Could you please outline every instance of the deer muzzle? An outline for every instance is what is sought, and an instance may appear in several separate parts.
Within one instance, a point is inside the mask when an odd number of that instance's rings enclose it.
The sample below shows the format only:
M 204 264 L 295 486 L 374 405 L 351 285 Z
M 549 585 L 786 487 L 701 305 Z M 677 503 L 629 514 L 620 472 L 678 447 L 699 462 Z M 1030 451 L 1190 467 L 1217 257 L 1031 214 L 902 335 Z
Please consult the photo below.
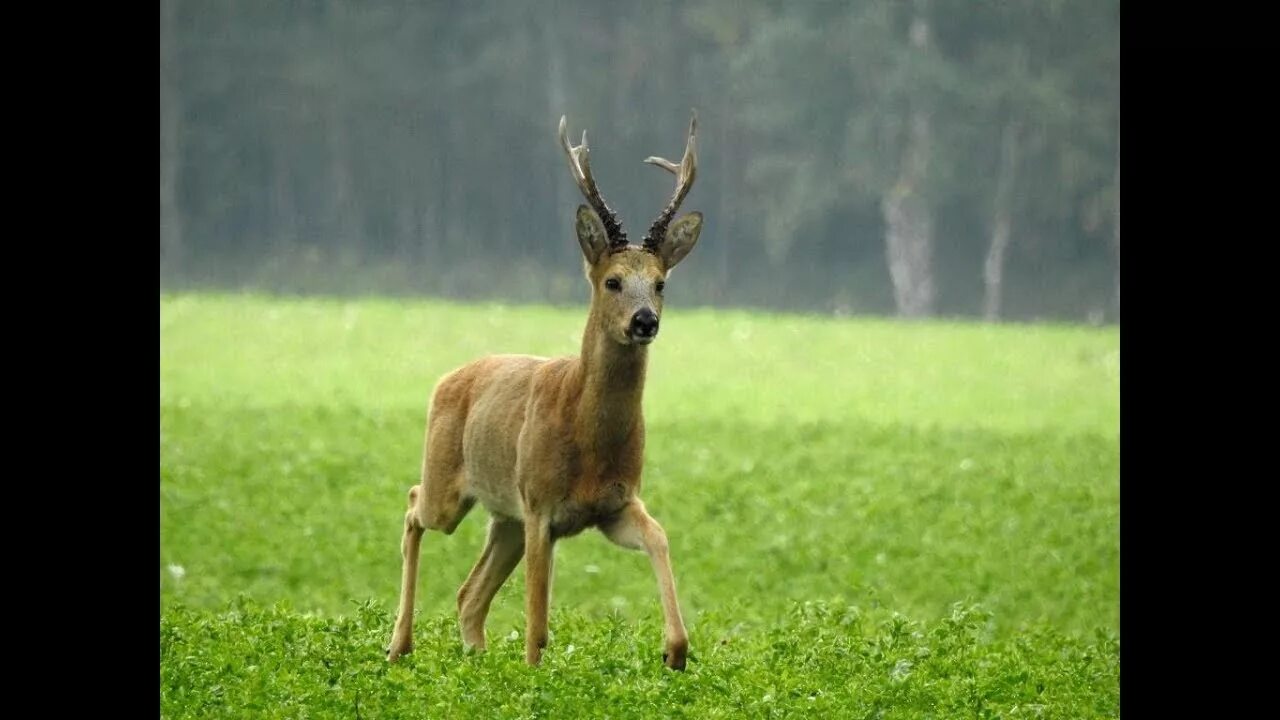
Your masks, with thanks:
M 655 339 L 659 328 L 659 317 L 654 311 L 648 308 L 643 308 L 632 315 L 628 333 L 632 341 L 638 344 L 647 344 Z

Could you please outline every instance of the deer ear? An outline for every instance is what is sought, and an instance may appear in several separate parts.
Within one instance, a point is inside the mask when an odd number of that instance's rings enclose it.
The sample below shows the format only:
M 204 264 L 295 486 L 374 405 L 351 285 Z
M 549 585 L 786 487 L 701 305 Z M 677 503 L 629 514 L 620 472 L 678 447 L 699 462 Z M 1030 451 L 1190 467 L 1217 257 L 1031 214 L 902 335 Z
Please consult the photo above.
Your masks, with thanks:
M 666 263 L 668 271 L 674 267 L 689 254 L 698 240 L 703 224 L 703 215 L 699 212 L 695 211 L 681 217 L 671 224 L 667 230 L 661 250 L 662 255 Z
M 596 212 L 586 205 L 580 205 L 576 212 L 575 232 L 585 258 L 589 263 L 594 264 L 603 254 L 608 245 L 608 242 L 605 229 Z

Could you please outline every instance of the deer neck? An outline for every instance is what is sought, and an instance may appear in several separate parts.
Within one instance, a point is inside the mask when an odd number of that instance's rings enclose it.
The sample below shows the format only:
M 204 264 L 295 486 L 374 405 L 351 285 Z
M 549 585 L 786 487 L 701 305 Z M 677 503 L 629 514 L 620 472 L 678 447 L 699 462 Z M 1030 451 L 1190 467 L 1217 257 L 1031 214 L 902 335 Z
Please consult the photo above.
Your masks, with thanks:
M 580 363 L 582 388 L 577 417 L 577 435 L 580 441 L 596 452 L 608 452 L 619 449 L 629 441 L 638 427 L 642 426 L 642 400 L 647 364 L 648 346 L 622 345 L 607 337 L 601 318 L 593 312 L 589 317 L 587 329 L 584 334 Z

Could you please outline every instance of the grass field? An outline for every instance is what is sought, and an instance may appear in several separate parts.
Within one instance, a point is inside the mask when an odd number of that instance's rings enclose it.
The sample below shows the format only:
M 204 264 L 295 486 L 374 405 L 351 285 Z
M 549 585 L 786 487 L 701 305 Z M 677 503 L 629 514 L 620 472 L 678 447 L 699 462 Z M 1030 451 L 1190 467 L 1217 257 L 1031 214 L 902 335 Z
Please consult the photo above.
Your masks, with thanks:
M 481 550 L 486 516 L 478 507 L 449 538 L 432 532 L 424 539 L 415 653 L 391 667 L 382 660 L 398 593 L 400 536 L 406 491 L 418 478 L 426 405 L 436 378 L 473 357 L 493 352 L 576 353 L 586 310 L 358 300 L 288 300 L 259 297 L 162 295 L 160 302 L 161 716 L 321 718 L 442 717 L 1118 717 L 1119 711 L 1119 330 L 846 320 L 682 309 L 673 295 L 651 356 L 645 408 L 649 436 L 643 498 L 667 530 L 692 649 L 686 674 L 661 667 L 662 627 L 655 582 L 644 554 L 622 551 L 591 531 L 557 545 L 549 653 L 540 669 L 523 665 L 523 572 L 519 569 L 493 602 L 486 655 L 463 656 L 456 628 L 453 596 Z

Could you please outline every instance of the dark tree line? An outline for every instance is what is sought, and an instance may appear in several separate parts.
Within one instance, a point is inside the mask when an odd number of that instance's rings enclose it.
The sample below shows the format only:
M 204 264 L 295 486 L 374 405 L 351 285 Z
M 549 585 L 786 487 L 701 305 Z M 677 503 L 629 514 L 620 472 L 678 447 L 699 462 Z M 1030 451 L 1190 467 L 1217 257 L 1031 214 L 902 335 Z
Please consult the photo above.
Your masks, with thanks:
M 666 173 L 640 163 L 647 155 L 679 156 L 691 108 L 699 111 L 700 180 L 684 205 L 708 216 L 698 255 L 673 286 L 683 304 L 710 303 L 831 311 L 1014 318 L 1119 319 L 1119 4 L 1113 0 L 909 0 L 857 3 L 795 3 L 755 0 L 624 3 L 578 0 L 548 3 L 296 0 L 292 2 L 161 0 L 160 140 L 161 278 L 169 287 L 243 286 L 302 291 L 407 293 L 565 302 L 585 299 L 570 221 L 579 199 L 554 136 L 562 113 L 575 134 L 588 129 L 600 188 L 636 238 L 658 211 L 670 189 Z

